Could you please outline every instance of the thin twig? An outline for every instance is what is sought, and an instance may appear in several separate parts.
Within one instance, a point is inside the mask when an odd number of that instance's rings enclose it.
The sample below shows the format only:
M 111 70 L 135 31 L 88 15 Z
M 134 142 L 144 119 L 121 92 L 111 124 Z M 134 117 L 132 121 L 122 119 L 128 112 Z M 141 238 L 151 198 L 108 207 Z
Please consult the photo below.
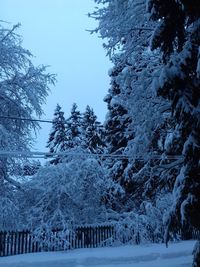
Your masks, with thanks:
M 10 34 L 14 32 L 16 28 L 20 27 L 21 24 L 19 23 L 15 25 L 14 25 L 12 29 L 9 31 L 8 32 L 1 40 L 2 43 Z

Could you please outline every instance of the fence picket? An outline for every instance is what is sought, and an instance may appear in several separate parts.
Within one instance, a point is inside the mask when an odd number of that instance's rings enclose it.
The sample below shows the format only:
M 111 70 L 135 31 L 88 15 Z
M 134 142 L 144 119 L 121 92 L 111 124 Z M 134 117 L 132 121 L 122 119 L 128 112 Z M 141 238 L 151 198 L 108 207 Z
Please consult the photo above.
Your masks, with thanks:
M 10 241 L 10 254 L 13 255 L 13 246 L 14 236 L 14 232 L 13 231 L 9 234 L 11 234 Z
M 99 248 L 101 241 L 100 231 L 100 227 L 99 225 L 97 230 L 99 231 L 97 231 L 98 243 L 97 244 Z
M 0 232 L 0 256 L 3 256 L 3 232 Z
M 8 232 L 6 235 L 6 255 L 9 256 L 9 242 L 10 236 Z
M 14 236 L 13 241 L 13 255 L 16 255 L 17 253 L 17 233 L 15 232 L 13 232 Z
M 7 232 L 4 232 L 3 239 L 4 244 L 3 247 L 3 256 L 6 256 L 6 238 Z
M 28 231 L 26 231 L 25 234 L 25 253 L 28 253 Z

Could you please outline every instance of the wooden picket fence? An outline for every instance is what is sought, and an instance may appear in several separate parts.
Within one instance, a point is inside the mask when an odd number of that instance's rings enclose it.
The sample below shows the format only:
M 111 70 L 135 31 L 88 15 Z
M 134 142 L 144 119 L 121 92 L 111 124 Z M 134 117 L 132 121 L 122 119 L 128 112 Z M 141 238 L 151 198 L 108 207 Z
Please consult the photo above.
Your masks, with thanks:
M 83 248 L 93 248 L 107 246 L 112 245 L 113 242 L 117 240 L 115 228 L 112 224 L 107 226 L 78 227 L 74 231 L 70 231 L 65 233 L 65 238 L 63 241 L 63 236 L 59 241 L 59 235 L 63 231 L 55 230 L 51 230 L 50 236 L 45 232 L 42 233 L 40 240 L 36 239 L 33 233 L 29 231 L 8 231 L 0 232 L 0 256 L 8 256 L 20 254 L 37 252 L 46 251 L 61 251 L 70 249 Z M 191 230 L 183 230 L 178 233 L 179 237 L 183 240 L 196 239 L 200 239 L 200 231 L 195 229 Z M 137 233 L 135 243 L 138 244 L 140 243 L 140 235 L 141 234 Z M 152 242 L 156 242 L 155 236 L 152 240 Z M 47 239 L 48 243 L 42 242 Z M 126 239 L 124 242 L 126 243 Z
M 37 252 L 46 251 L 53 251 L 58 250 L 60 251 L 68 249 L 85 248 L 91 248 L 107 246 L 112 243 L 112 240 L 114 240 L 115 236 L 114 226 L 109 225 L 109 226 L 84 227 L 77 227 L 74 231 L 69 233 L 65 235 L 65 241 L 61 240 L 59 243 L 59 230 L 53 230 L 49 239 L 50 246 L 41 241 L 46 238 L 45 231 L 42 236 L 41 240 L 37 240 L 34 235 L 29 231 L 18 231 L 16 232 L 12 231 L 4 232 L 0 232 L 0 256 L 8 256 L 20 254 Z
M 194 229 L 182 229 L 184 230 L 180 230 L 179 235 L 180 233 L 181 240 L 192 240 L 190 239 L 196 240 L 200 240 L 200 230 Z

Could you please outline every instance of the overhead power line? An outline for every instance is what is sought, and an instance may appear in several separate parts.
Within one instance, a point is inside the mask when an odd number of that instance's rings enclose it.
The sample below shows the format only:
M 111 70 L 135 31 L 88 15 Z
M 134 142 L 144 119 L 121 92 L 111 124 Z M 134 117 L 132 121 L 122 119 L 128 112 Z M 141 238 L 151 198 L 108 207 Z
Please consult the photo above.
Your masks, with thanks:
M 88 153 L 68 152 L 51 153 L 47 152 L 39 152 L 29 151 L 31 152 L 25 151 L 0 151 L 0 157 L 4 157 L 21 158 L 52 158 L 58 156 L 62 157 L 68 156 L 72 156 L 97 157 L 104 158 L 119 159 L 124 160 L 122 159 L 133 160 L 141 160 L 152 159 L 159 160 L 164 159 L 168 160 L 177 159 L 183 159 L 183 156 L 177 155 L 170 155 L 166 156 L 160 155 L 151 155 L 148 157 L 133 157 L 126 155 L 109 154 L 93 153 Z
M 0 119 L 4 119 L 19 120 L 30 121 L 37 122 L 50 123 L 54 123 L 53 121 L 49 119 L 50 120 L 46 119 L 42 120 L 40 119 L 26 118 L 22 117 L 6 116 L 0 116 Z M 102 128 L 103 126 L 104 125 L 99 125 L 99 128 Z
M 133 160 L 137 160 L 142 161 L 152 159 L 159 160 L 163 159 L 170 160 L 183 160 L 184 158 L 183 156 L 177 155 L 164 155 L 166 156 L 160 155 L 152 155 L 145 157 L 133 157 L 126 155 L 109 154 L 93 153 L 83 153 L 61 152 L 55 153 L 43 152 L 39 152 L 29 151 L 31 152 L 25 151 L 8 151 L 2 150 L 4 151 L 0 151 L 0 157 L 22 158 L 41 158 L 45 159 L 58 156 L 64 157 L 67 156 L 85 156 L 107 158 L 115 159 L 119 159 L 124 160 L 122 159 Z M 10 116 L 0 116 L 0 119 L 11 119 L 20 120 L 31 121 L 47 123 L 53 123 L 53 121 L 49 120 L 44 120 L 27 118 Z
M 53 121 L 49 120 L 34 119 L 30 118 L 17 117 L 11 116 L 0 116 L 0 119 L 7 119 L 20 120 L 29 121 L 38 122 L 49 123 L 53 123 Z

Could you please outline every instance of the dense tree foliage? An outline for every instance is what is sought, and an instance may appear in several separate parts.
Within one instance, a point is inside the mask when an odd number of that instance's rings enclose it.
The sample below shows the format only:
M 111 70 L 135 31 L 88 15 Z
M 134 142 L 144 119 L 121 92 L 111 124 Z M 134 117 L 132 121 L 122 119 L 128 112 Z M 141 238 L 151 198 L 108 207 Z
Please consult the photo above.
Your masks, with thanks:
M 165 160 L 166 155 L 171 155 L 175 152 L 170 147 L 172 137 L 171 132 L 175 125 L 174 121 L 170 117 L 171 108 L 168 102 L 160 97 L 158 97 L 152 87 L 153 74 L 159 70 L 161 62 L 158 51 L 154 52 L 150 52 L 149 45 L 154 23 L 149 21 L 146 11 L 145 1 L 139 0 L 135 1 L 95 1 L 99 4 L 105 4 L 97 9 L 91 16 L 96 18 L 99 22 L 99 26 L 96 30 L 107 41 L 104 45 L 114 66 L 110 72 L 111 82 L 111 87 L 108 94 L 105 99 L 108 105 L 108 112 L 105 124 L 107 147 L 108 153 L 126 155 L 124 159 L 116 159 L 107 161 L 111 176 L 121 184 L 125 188 L 129 202 L 127 209 L 133 209 L 134 203 L 138 201 L 137 206 L 140 206 L 141 202 L 151 199 L 155 203 L 157 193 L 166 193 L 172 190 L 175 177 L 178 169 L 180 169 L 181 161 L 172 160 Z M 130 199 L 133 200 L 130 205 Z M 124 202 L 122 208 L 124 208 Z
M 60 153 L 65 151 L 66 149 L 67 138 L 66 135 L 66 120 L 64 116 L 64 113 L 59 105 L 57 104 L 54 114 L 54 116 L 52 124 L 52 130 L 51 130 L 47 144 L 47 148 L 49 148 L 49 153 Z M 56 164 L 61 161 L 61 156 L 56 156 L 55 154 L 55 158 L 51 160 L 52 165 L 53 164 Z
M 55 80 L 53 75 L 46 73 L 46 66 L 41 66 L 35 67 L 31 61 L 31 53 L 22 47 L 22 38 L 15 32 L 19 26 L 18 24 L 11 29 L 6 29 L 1 24 L 0 29 L 0 151 L 5 155 L 1 155 L 0 162 L 0 203 L 2 210 L 6 210 L 5 214 L 1 212 L 0 218 L 1 226 L 4 228 L 5 221 L 15 222 L 16 221 L 12 214 L 17 213 L 16 205 L 12 190 L 18 184 L 9 177 L 9 173 L 13 171 L 17 165 L 9 153 L 12 151 L 28 151 L 33 140 L 32 132 L 38 128 L 37 122 L 30 120 L 35 116 L 39 116 L 43 114 L 42 105 L 45 101 L 49 89 L 49 85 L 53 84 Z M 26 117 L 26 120 L 21 119 Z M 13 220 L 10 219 L 12 215 Z
M 49 164 L 39 169 L 25 182 L 18 184 L 10 178 L 13 162 L 8 156 L 0 158 L 0 177 L 2 197 L 0 203 L 0 208 L 5 212 L 0 218 L 0 228 L 4 229 L 11 214 L 14 219 L 8 228 L 16 226 L 18 221 L 41 234 L 44 228 L 49 232 L 53 227 L 65 230 L 73 225 L 109 222 L 115 223 L 120 243 L 126 240 L 132 243 L 136 241 L 139 232 L 141 241 L 163 241 L 165 228 L 165 241 L 168 242 L 171 233 L 176 234 L 179 229 L 200 228 L 200 164 L 200 89 L 200 23 L 199 19 L 200 9 L 197 1 L 175 0 L 164 1 L 152 0 L 139 0 L 94 0 L 98 6 L 90 16 L 98 20 L 99 26 L 93 32 L 98 32 L 105 41 L 104 46 L 113 65 L 109 72 L 110 80 L 110 87 L 104 100 L 107 104 L 108 111 L 104 125 L 99 122 L 92 108 L 88 105 L 83 113 L 79 111 L 77 105 L 73 103 L 69 118 L 65 119 L 63 110 L 57 105 L 54 115 L 53 123 L 47 146 L 50 153 L 56 154 Z M 41 105 L 45 98 L 49 84 L 54 82 L 54 77 L 45 73 L 45 67 L 35 68 L 30 61 L 30 53 L 22 48 L 14 27 L 11 31 L 0 29 L 0 50 L 2 61 L 0 61 L 0 93 L 1 109 L 4 116 L 0 116 L 0 142 L 1 150 L 28 150 L 27 142 L 32 141 L 30 131 L 38 127 L 36 122 L 17 120 L 16 117 L 31 118 L 42 113 Z M 194 267 L 198 267 L 200 246 L 196 243 Z M 8 124 L 5 116 L 13 117 Z M 19 193 L 12 188 L 22 188 Z
M 111 79 L 111 87 L 107 95 L 104 99 L 105 102 L 107 102 L 108 114 L 107 113 L 105 124 L 104 123 L 105 130 L 106 152 L 110 154 L 117 155 L 124 154 L 124 151 L 127 146 L 128 142 L 133 136 L 128 134 L 127 130 L 131 122 L 131 118 L 129 117 L 127 109 L 123 105 L 120 100 L 121 92 L 119 84 L 117 82 L 117 78 L 119 74 L 123 69 L 119 67 L 115 67 L 117 68 L 113 68 L 110 74 Z M 109 175 L 113 180 L 118 181 L 122 186 L 124 183 L 124 177 L 123 172 L 128 163 L 127 159 L 116 160 L 115 158 L 113 159 L 108 159 L 106 163 L 109 170 Z
M 94 112 L 92 108 L 89 108 L 91 107 L 87 105 L 85 111 L 82 116 L 82 122 L 81 124 L 82 132 L 83 148 L 85 148 L 89 151 L 93 153 L 102 153 L 104 150 L 105 145 L 104 142 L 104 131 L 103 127 L 99 121 L 98 122 L 97 117 Z
M 200 219 L 199 215 L 200 203 L 200 167 L 199 163 L 200 153 L 200 95 L 199 91 L 200 81 L 199 70 L 200 20 L 200 7 L 198 1 L 169 1 L 169 5 L 166 5 L 164 1 L 158 1 L 150 0 L 148 3 L 148 8 L 151 14 L 151 19 L 159 21 L 152 38 L 152 49 L 160 48 L 163 54 L 163 65 L 157 78 L 156 89 L 158 93 L 170 101 L 173 113 L 183 144 L 183 149 L 182 153 L 184 157 L 184 164 L 176 180 L 174 191 L 175 202 L 171 211 L 168 223 L 169 230 L 175 231 L 175 225 L 188 224 L 194 227 L 200 228 Z M 194 266 L 198 266 L 197 260 Z
M 81 125 L 82 117 L 81 113 L 78 109 L 78 107 L 76 103 L 75 102 L 72 106 L 69 118 L 66 121 L 66 133 L 67 139 L 66 148 L 75 148 L 81 146 L 82 141 L 81 138 Z
M 52 123 L 52 127 L 47 144 L 47 148 L 49 148 L 49 152 L 50 154 L 46 156 L 54 158 L 49 162 L 56 164 L 61 161 L 70 150 L 74 148 L 80 148 L 84 149 L 89 153 L 103 153 L 104 147 L 105 147 L 104 140 L 104 131 L 103 127 L 99 121 L 98 123 L 97 117 L 94 112 L 93 109 L 87 106 L 85 112 L 81 113 L 78 109 L 77 105 L 74 103 L 71 110 L 70 115 L 66 120 L 63 113 L 61 106 L 57 105 L 54 115 L 54 118 Z
M 102 215 L 101 199 L 104 193 L 106 186 L 104 175 L 105 177 L 104 171 L 97 161 L 91 156 L 89 159 L 87 153 L 84 157 L 84 151 L 79 149 L 72 149 L 70 155 L 66 160 L 67 163 L 59 163 L 54 166 L 47 166 L 42 168 L 31 180 L 28 188 L 30 188 L 28 196 L 32 199 L 31 215 L 29 211 L 30 206 L 26 209 L 29 215 L 27 217 L 32 229 L 47 227 L 50 229 L 54 228 L 67 229 L 67 225 L 71 223 L 76 224 L 91 223 L 95 223 Z

